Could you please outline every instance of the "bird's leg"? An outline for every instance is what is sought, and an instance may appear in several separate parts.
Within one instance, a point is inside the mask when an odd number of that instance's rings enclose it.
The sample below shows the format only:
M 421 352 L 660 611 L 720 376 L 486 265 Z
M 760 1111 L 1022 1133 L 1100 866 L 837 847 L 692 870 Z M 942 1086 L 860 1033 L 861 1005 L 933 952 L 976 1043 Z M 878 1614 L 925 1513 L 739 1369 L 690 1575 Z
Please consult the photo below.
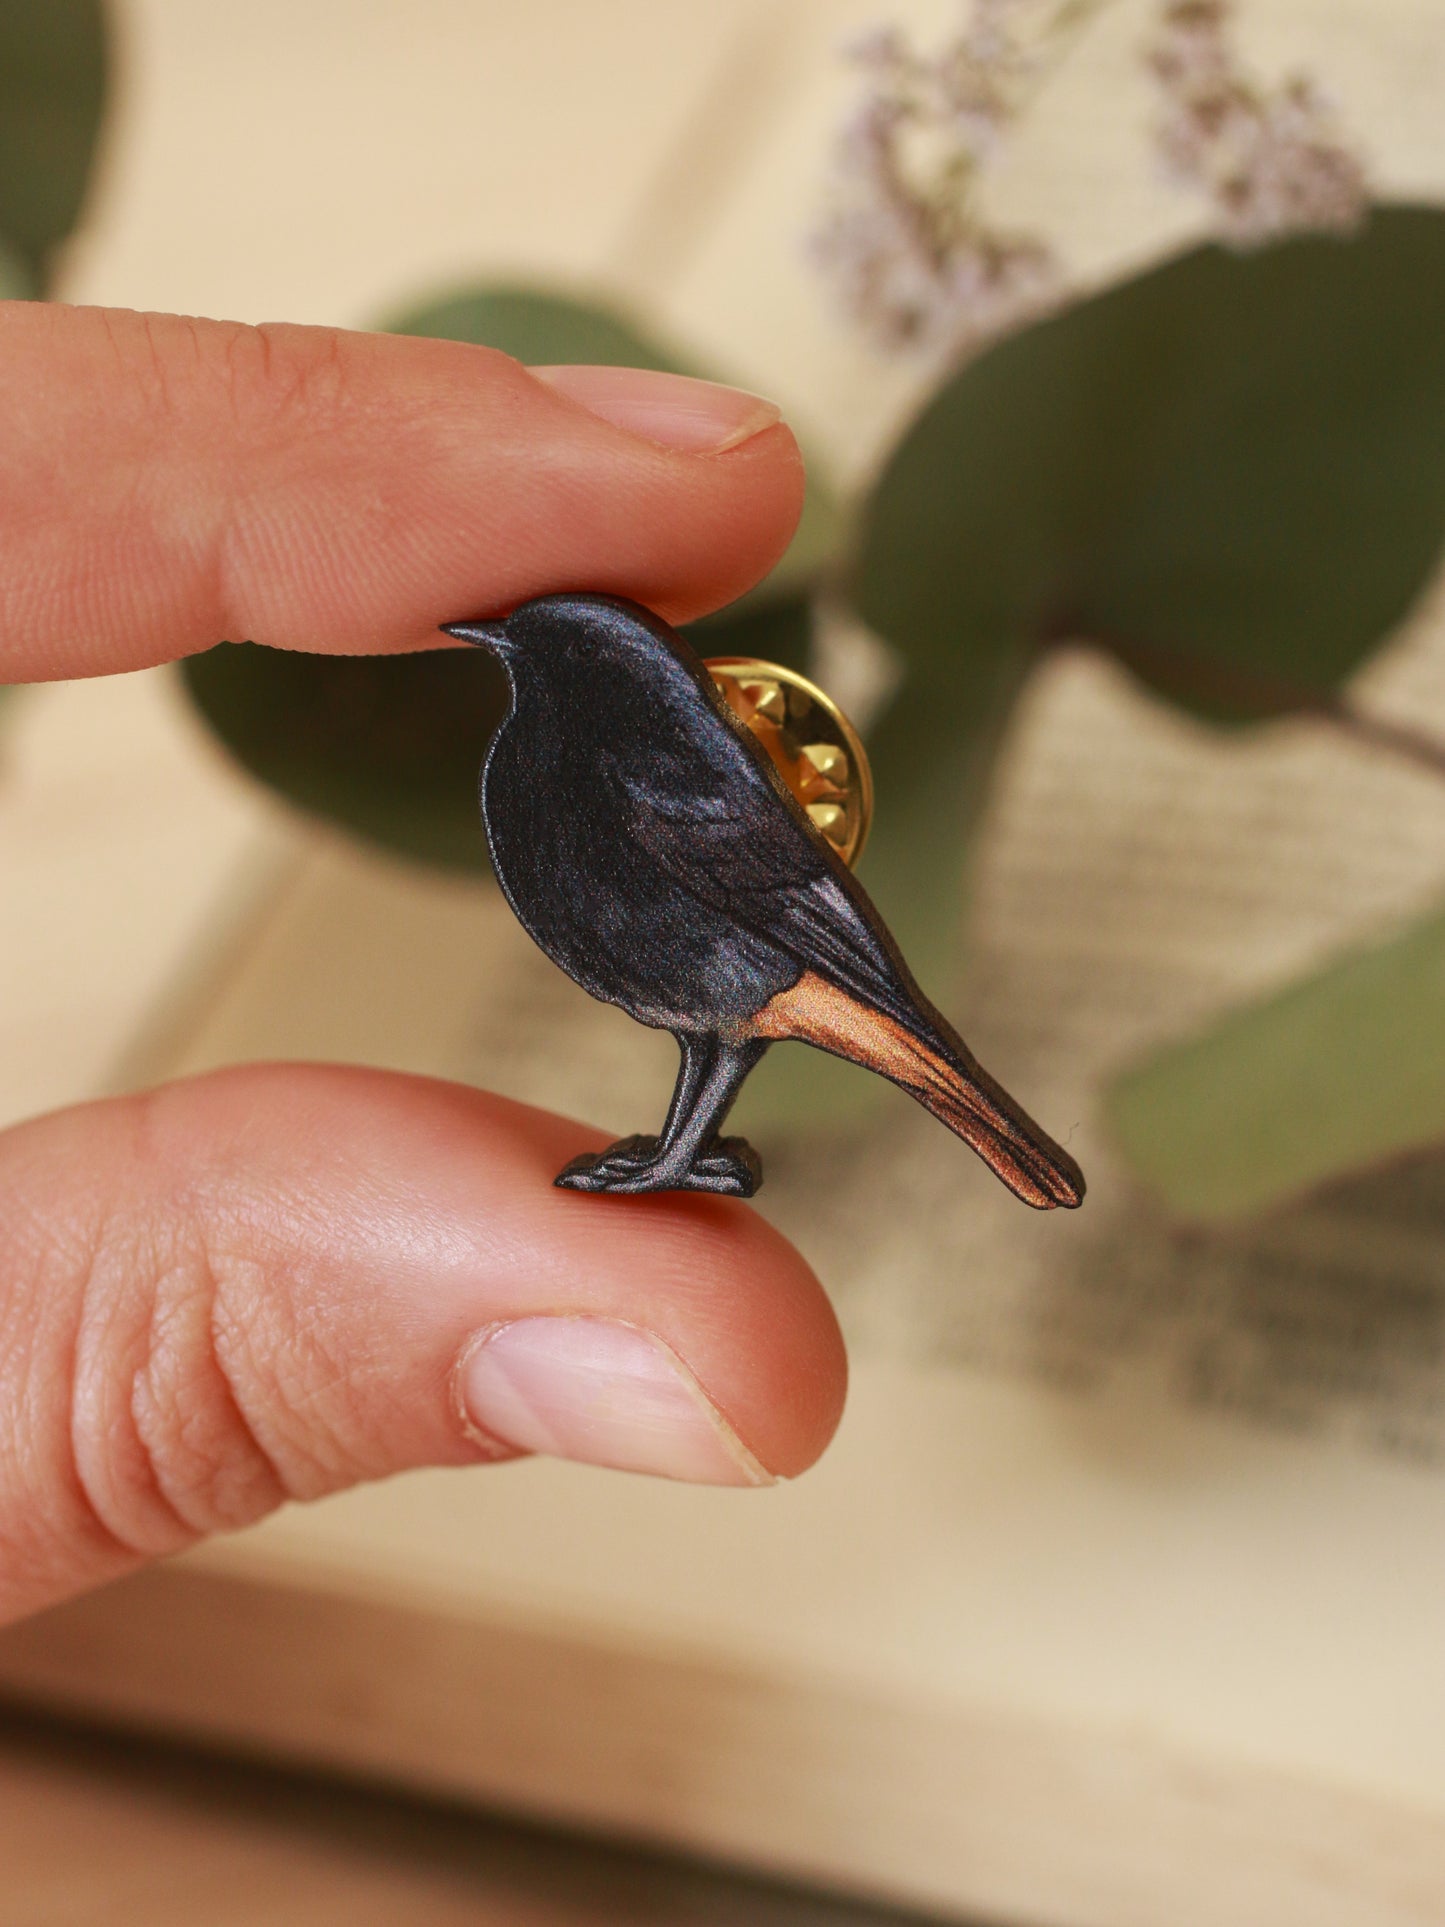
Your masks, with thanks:
M 555 1180 L 563 1188 L 632 1192 L 672 1189 L 697 1189 L 751 1197 L 761 1182 L 761 1165 L 750 1145 L 740 1138 L 719 1139 L 716 1135 L 745 1078 L 768 1046 L 761 1040 L 729 1045 L 714 1037 L 679 1037 L 683 1063 L 661 1137 L 637 1136 L 619 1141 L 605 1152 L 575 1158 Z
M 660 1150 L 672 1144 L 692 1114 L 717 1053 L 718 1041 L 713 1035 L 684 1033 L 677 1036 L 681 1057 L 680 1069 L 660 1139 L 655 1140 Z
M 666 1145 L 670 1147 L 695 1106 L 716 1051 L 716 1040 L 710 1034 L 674 1033 L 682 1056 L 678 1076 L 661 1137 L 650 1134 L 635 1134 L 617 1141 L 601 1153 L 582 1155 L 572 1160 L 555 1181 L 561 1187 L 594 1190 L 612 1189 L 653 1166 Z
M 657 1188 L 703 1189 L 751 1197 L 762 1182 L 761 1163 L 752 1147 L 741 1137 L 721 1138 L 718 1133 L 744 1081 L 768 1047 L 762 1039 L 729 1045 L 714 1039 L 704 1077 L 689 1109 L 674 1119 L 670 1113 L 653 1174 Z

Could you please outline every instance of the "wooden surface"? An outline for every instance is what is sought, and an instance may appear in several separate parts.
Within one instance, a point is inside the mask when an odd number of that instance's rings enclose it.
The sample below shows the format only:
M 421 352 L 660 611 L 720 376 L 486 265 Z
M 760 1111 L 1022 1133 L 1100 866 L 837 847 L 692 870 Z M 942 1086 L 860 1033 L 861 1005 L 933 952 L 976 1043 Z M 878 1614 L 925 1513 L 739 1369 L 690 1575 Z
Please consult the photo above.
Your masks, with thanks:
M 864 1375 L 848 1438 L 896 1480 L 894 1509 L 875 1523 L 874 1565 L 915 1557 L 934 1502 L 968 1529 L 927 1564 L 911 1604 L 938 1617 L 918 1639 L 882 1592 L 843 1598 L 832 1559 L 857 1515 L 844 1458 L 811 1498 L 830 1527 L 774 1654 L 808 1703 L 808 1666 L 844 1689 L 801 1732 L 813 1749 L 761 1815 L 745 1750 L 700 1716 L 682 1837 L 730 1849 L 741 1814 L 776 1864 L 829 1879 L 863 1864 L 883 1811 L 896 1886 L 1059 1923 L 1434 1923 L 1445 1917 L 1435 1786 L 1437 1673 L 1414 1623 L 1435 1597 L 1436 1484 L 1341 1461 L 1332 1480 L 1300 1445 L 1173 1428 L 1162 1410 L 1084 1415 L 1027 1401 L 983 1442 L 951 1433 L 926 1485 L 900 1442 L 899 1402 L 870 1396 Z M 121 0 L 127 82 L 93 219 L 68 265 L 73 298 L 241 317 L 365 323 L 474 271 L 577 275 L 614 290 L 789 407 L 841 473 L 864 468 L 914 387 L 834 327 L 799 257 L 829 130 L 847 93 L 832 52 L 857 25 L 890 11 L 924 22 L 950 18 L 953 0 L 614 1 L 264 0 L 239 11 L 196 0 Z M 36 694 L 0 750 L 0 1119 L 88 1095 L 167 1057 L 166 1035 L 255 1036 L 214 991 L 248 904 L 276 906 L 260 941 L 283 949 L 350 902 L 358 923 L 387 916 L 392 885 L 359 887 L 268 801 L 223 771 L 163 675 Z M 751 1893 L 671 1887 L 413 1809 L 15 1728 L 0 1739 L 0 1858 L 6 1903 L 16 1919 L 516 1920 L 833 1919 Z M 229 1671 L 216 1636 L 256 1581 L 243 1547 L 178 1575 L 158 1618 L 168 1575 L 75 1608 L 12 1646 L 11 1677 L 83 1712 L 119 1707 L 138 1679 L 155 1687 L 131 1712 L 243 1744 L 269 1676 L 239 1617 Z M 1143 156 L 1148 97 L 1132 64 L 1143 6 L 1121 0 L 1054 88 L 998 187 L 1012 219 L 1048 219 L 1081 277 L 1099 277 L 1195 231 L 1199 213 L 1160 186 Z M 1445 45 L 1437 0 L 1245 0 L 1250 45 L 1273 72 L 1308 56 L 1367 139 L 1380 183 L 1396 193 L 1445 193 Z M 1124 1737 L 1019 1750 L 1019 1721 L 937 1740 L 935 1785 L 978 1794 L 977 1846 L 906 1799 L 925 1721 L 875 1745 L 882 1793 L 850 1781 L 823 1817 L 851 1828 L 832 1864 L 783 1810 L 840 1751 L 836 1712 L 881 1647 L 916 1707 L 946 1658 L 971 1709 L 1027 1689 L 1056 1732 L 1088 1732 L 1111 1707 Z M 720 1596 L 705 1556 L 669 1573 L 667 1552 L 709 1536 L 672 1534 L 677 1494 L 619 1497 L 655 1563 L 573 1564 L 574 1602 L 635 1627 L 642 1579 L 662 1581 L 671 1620 L 711 1646 Z M 539 1469 L 542 1485 L 493 1487 L 516 1549 L 510 1625 L 525 1624 L 594 1500 L 560 1468 Z M 413 958 L 417 983 L 437 986 L 428 1069 L 452 1063 L 464 1040 L 444 1031 L 481 909 L 461 892 L 400 879 L 439 938 Z M 384 1492 L 317 1528 L 330 1559 L 356 1541 L 410 1550 L 408 1507 Z M 452 1694 L 418 1718 L 451 1751 L 434 1789 L 489 1792 L 467 1744 L 477 1708 Z M 284 1049 L 353 1048 L 336 996 L 272 1013 Z M 1024 1531 L 1009 1507 L 1011 1471 L 1062 1436 L 1064 1472 Z M 1184 1613 L 1210 1598 L 1221 1548 L 1242 1546 L 1263 1582 L 1178 1640 Z M 1308 1598 L 1279 1668 L 1257 1669 L 1275 1581 Z M 293 1745 L 308 1760 L 387 1770 L 364 1746 L 301 1730 L 312 1712 L 299 1694 Z M 1150 1558 L 1136 1566 L 1101 1524 L 1102 1493 L 1118 1472 Z M 266 1594 L 300 1614 L 272 1654 L 326 1657 L 335 1624 L 304 1634 L 310 1589 Z M 797 1541 L 786 1498 L 756 1553 L 762 1580 L 784 1587 Z M 547 1810 L 547 1783 L 519 1737 L 507 1794 Z M 1375 1673 L 1332 1678 L 1348 1627 L 1365 1624 Z M 966 1535 L 1018 1567 L 1014 1592 L 978 1579 Z M 1422 887 L 1381 860 L 1383 917 Z M 1342 1491 L 1349 1498 L 1350 1572 L 1328 1556 Z M 174 1626 L 180 1673 L 136 1653 Z M 369 1623 L 371 1574 L 347 1594 L 352 1635 Z M 591 1784 L 598 1821 L 647 1824 L 605 1803 L 606 1777 Z M 1188 1732 L 1188 1748 L 1156 1750 L 1145 1721 Z M 965 1652 L 956 1636 L 961 1598 L 984 1631 Z M 766 1582 L 749 1601 L 755 1651 L 770 1603 Z M 1244 1733 L 1247 1773 L 1211 1774 Z M 1323 1761 L 1360 1773 L 1341 1805 Z M 272 1552 L 298 1551 L 308 1527 L 289 1521 Z M 1052 1851 L 1049 1814 L 1069 1816 L 1066 1851 Z M 382 942 L 352 965 L 389 969 Z M 548 1744 L 569 1738 L 560 1700 Z M 1187 1907 L 1170 1889 L 1191 1868 Z M 1043 783 L 1024 756 L 1017 783 Z
M 15 1927 L 196 1927 L 416 1927 L 706 1927 L 710 1923 L 773 1927 L 902 1927 L 898 1913 L 817 1897 L 712 1870 L 381 1794 L 10 1715 L 0 1717 L 0 1915 Z
M 208 1743 L 223 1751 L 285 1760 L 633 1840 L 676 1846 L 822 1888 L 893 1900 L 948 1917 L 1095 1927 L 1243 1927 L 1435 1927 L 1445 1916 L 1440 1807 L 1275 1770 L 1246 1756 L 1172 1747 L 1151 1730 L 1060 1719 L 1004 1700 L 960 1711 L 947 1694 L 906 1694 L 797 1666 L 776 1670 L 646 1636 L 630 1644 L 543 1615 L 504 1614 L 483 1593 L 416 1579 L 396 1555 L 379 1561 L 373 1534 L 356 1569 L 327 1568 L 314 1549 L 207 1560 L 149 1572 L 8 1632 L 0 1661 L 6 1688 L 42 1705 Z M 467 1523 L 455 1505 L 448 1524 L 459 1534 Z

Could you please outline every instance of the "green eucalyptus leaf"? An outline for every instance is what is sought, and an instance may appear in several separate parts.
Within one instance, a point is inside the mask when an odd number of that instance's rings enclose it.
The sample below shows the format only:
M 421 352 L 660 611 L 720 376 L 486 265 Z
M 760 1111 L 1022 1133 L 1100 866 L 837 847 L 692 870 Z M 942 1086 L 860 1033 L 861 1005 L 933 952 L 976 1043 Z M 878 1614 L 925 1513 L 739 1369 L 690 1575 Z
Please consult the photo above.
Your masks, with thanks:
M 107 58 L 106 20 L 100 0 L 0 0 L 0 232 L 38 275 L 52 249 L 76 224 L 87 183 L 104 106 Z
M 1089 453 L 1100 463 L 1089 555 L 1060 584 L 1061 605 L 1080 634 L 1098 637 L 1151 686 L 1202 714 L 1242 719 L 1303 706 L 1336 690 L 1406 617 L 1438 563 L 1445 532 L 1445 210 L 1381 208 L 1355 237 L 1306 236 L 1254 254 L 1202 250 L 1137 283 L 1130 313 L 1095 316 L 1097 329 L 1111 329 L 1149 409 L 1145 424 L 1126 395 L 1098 426 Z M 1102 382 L 1119 375 L 1120 361 L 1101 368 L 1096 334 L 1092 367 Z
M 1159 692 L 1208 717 L 1242 719 L 1308 705 L 1336 689 L 1405 616 L 1435 567 L 1445 532 L 1445 210 L 1403 206 L 1378 209 L 1358 235 L 1301 237 L 1245 254 L 1204 246 L 1008 339 L 969 365 L 929 403 L 887 469 L 869 512 L 857 584 L 863 615 L 933 675 L 941 648 L 963 656 L 1013 641 L 1079 636 L 1111 649 Z
M 399 854 L 449 868 L 483 871 L 489 866 L 477 805 L 477 773 L 486 742 L 506 709 L 506 684 L 499 665 L 485 649 L 444 649 L 403 656 L 350 658 L 316 656 L 241 643 L 220 645 L 182 665 L 189 692 L 221 740 L 244 767 L 305 812 L 326 818 Z
M 1229 1015 L 1204 1034 L 1166 1048 L 1114 1082 L 1105 1102 L 1112 1129 L 1135 1171 L 1182 1213 L 1195 1218 L 1237 1219 L 1350 1172 L 1445 1141 L 1445 915 L 1445 911 L 1389 941 L 1345 957 L 1250 1008 Z
M 965 889 L 966 850 L 1012 705 L 1045 643 L 1088 637 L 1111 649 L 1156 690 L 1202 716 L 1236 720 L 1316 703 L 1351 673 L 1406 614 L 1436 565 L 1445 528 L 1445 212 L 1421 207 L 1379 208 L 1358 235 L 1302 237 L 1247 254 L 1201 247 L 1023 330 L 970 362 L 930 398 L 887 462 L 861 514 L 851 583 L 858 612 L 899 654 L 904 684 L 871 743 L 880 800 L 865 876 L 926 986 L 944 975 Z
M 681 354 L 623 314 L 588 300 L 529 286 L 501 284 L 462 290 L 392 316 L 384 325 L 386 332 L 460 341 L 493 348 L 531 365 L 594 363 L 686 374 L 700 372 L 686 364 Z
M 28 300 L 38 298 L 42 291 L 36 270 L 27 258 L 0 239 L 0 300 Z

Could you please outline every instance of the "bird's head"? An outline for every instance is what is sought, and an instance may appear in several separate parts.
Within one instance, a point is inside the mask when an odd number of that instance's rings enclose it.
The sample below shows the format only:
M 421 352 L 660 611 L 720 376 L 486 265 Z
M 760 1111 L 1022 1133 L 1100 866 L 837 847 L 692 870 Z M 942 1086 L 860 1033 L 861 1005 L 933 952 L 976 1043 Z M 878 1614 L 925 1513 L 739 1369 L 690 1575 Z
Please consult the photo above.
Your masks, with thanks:
M 512 682 L 549 681 L 570 670 L 574 677 L 643 677 L 685 662 L 690 653 L 668 625 L 636 603 L 603 595 L 563 594 L 539 598 L 523 604 L 504 619 L 441 625 L 445 634 L 493 651 L 502 661 Z

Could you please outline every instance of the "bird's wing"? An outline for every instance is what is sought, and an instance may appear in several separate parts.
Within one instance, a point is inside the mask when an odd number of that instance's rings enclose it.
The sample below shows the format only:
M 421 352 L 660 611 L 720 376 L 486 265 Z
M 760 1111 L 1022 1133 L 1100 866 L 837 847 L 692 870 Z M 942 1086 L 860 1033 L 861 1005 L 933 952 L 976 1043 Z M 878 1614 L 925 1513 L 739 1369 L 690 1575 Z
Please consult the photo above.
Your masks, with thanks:
M 632 835 L 680 888 L 792 958 L 801 971 L 813 970 L 915 1031 L 936 1016 L 917 988 L 868 897 L 788 795 L 764 751 L 735 735 L 733 724 L 719 720 L 718 732 L 708 731 L 701 745 L 694 734 L 681 755 L 656 744 L 645 765 L 613 763 L 612 780 L 627 799 Z
M 1039 1208 L 1079 1204 L 1085 1187 L 1077 1165 L 976 1062 L 958 1035 L 918 988 L 868 897 L 782 788 L 769 763 L 756 769 L 749 744 L 741 746 L 746 769 L 721 749 L 716 760 L 656 753 L 643 768 L 613 769 L 617 791 L 627 799 L 631 834 L 680 889 L 797 964 L 797 981 L 758 1011 L 760 1036 L 799 1038 L 861 1063 L 901 1085 L 968 1142 L 1019 1196 Z

